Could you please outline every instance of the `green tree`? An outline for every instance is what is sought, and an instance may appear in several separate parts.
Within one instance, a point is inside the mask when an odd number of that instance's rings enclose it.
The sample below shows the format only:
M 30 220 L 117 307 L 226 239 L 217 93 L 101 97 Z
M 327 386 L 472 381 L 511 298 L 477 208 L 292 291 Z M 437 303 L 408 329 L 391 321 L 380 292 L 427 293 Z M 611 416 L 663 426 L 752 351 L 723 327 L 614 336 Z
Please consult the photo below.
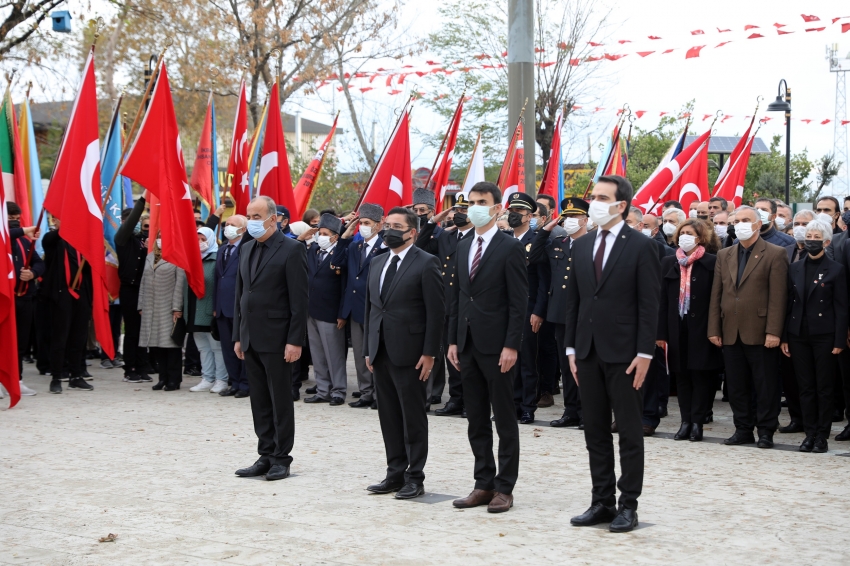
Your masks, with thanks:
M 784 200 L 785 174 L 785 154 L 779 151 L 782 135 L 775 135 L 772 139 L 768 154 L 754 154 L 750 156 L 746 177 L 742 202 L 751 204 L 758 197 L 780 198 Z M 790 166 L 790 198 L 792 202 L 811 202 L 812 197 L 811 184 L 809 178 L 814 168 L 814 164 L 808 159 L 808 152 L 805 148 L 802 152 L 792 155 Z

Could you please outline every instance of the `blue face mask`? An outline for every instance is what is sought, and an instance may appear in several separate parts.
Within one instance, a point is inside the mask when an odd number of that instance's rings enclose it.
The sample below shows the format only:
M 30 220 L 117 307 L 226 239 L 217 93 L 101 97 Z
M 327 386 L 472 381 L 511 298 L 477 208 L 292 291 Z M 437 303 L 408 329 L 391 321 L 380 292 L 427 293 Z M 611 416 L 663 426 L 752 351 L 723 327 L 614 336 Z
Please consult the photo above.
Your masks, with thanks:
M 530 219 L 529 226 L 532 231 L 538 230 L 537 229 L 539 225 L 539 219 L 534 217 Z
M 267 229 L 264 225 L 264 223 L 268 218 L 264 220 L 248 220 L 247 225 L 247 230 L 250 235 L 254 238 L 258 238 L 262 236 L 266 233 Z
M 489 215 L 490 207 L 482 205 L 473 205 L 468 208 L 468 217 L 475 227 L 481 227 L 486 225 L 493 219 L 493 215 Z

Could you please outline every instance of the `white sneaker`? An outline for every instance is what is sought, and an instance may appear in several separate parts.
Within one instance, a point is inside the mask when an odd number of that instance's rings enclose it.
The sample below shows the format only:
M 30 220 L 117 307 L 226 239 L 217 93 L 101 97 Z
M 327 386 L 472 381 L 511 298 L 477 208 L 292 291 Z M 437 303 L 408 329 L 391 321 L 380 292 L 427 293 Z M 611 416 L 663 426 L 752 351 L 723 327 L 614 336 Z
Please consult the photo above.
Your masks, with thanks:
M 36 391 L 30 388 L 21 382 L 20 385 L 20 392 L 22 396 L 34 396 L 38 393 Z
M 210 393 L 219 393 L 227 389 L 228 385 L 226 380 L 216 380 L 215 384 L 210 391 Z
M 194 392 L 198 392 L 209 391 L 214 387 L 214 383 L 202 379 L 196 386 L 190 388 L 190 391 Z

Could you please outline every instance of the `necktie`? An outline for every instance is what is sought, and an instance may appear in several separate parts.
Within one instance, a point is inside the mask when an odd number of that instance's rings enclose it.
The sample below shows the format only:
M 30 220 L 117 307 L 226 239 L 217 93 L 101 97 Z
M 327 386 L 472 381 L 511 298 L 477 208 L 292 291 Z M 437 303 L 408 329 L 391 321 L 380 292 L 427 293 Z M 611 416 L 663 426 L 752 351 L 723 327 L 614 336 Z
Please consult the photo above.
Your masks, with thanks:
M 749 249 L 744 248 L 743 251 L 742 257 L 739 256 L 739 260 L 738 271 L 737 275 L 736 286 L 740 285 L 746 266 L 750 253 Z
M 265 247 L 265 243 L 257 241 L 257 244 L 254 253 L 253 261 L 252 266 L 252 278 L 256 276 L 262 257 Z
M 601 241 L 595 256 L 594 261 L 595 272 L 597 283 L 601 281 L 602 276 L 604 255 L 606 247 L 606 242 L 607 236 L 610 232 L 607 230 L 601 230 Z
M 223 261 L 224 267 L 226 267 L 231 255 L 233 247 L 233 245 L 227 245 L 225 249 L 225 252 Z
M 368 245 L 364 243 L 362 247 L 361 254 L 360 263 L 360 267 L 362 267 L 369 252 L 369 247 Z
M 477 273 L 481 259 L 482 255 L 483 236 L 479 236 L 477 239 L 478 244 L 473 260 L 470 270 L 470 281 L 473 281 Z
M 389 266 L 385 275 L 383 285 L 380 294 L 383 303 L 386 299 L 387 295 L 397 271 L 397 265 L 399 261 L 399 255 L 393 255 Z

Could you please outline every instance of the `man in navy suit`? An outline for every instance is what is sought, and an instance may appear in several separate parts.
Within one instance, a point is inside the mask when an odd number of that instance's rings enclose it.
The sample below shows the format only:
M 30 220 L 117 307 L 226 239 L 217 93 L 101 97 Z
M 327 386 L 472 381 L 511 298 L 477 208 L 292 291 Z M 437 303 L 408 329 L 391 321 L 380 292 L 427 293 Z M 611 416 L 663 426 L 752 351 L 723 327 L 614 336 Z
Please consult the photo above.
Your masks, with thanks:
M 348 405 L 355 408 L 369 407 L 377 409 L 373 376 L 366 364 L 363 354 L 365 299 L 371 261 L 378 255 L 388 251 L 379 232 L 383 224 L 383 207 L 370 203 L 362 203 L 358 211 L 358 222 L 350 222 L 342 238 L 349 240 L 354 229 L 359 226 L 359 232 L 363 239 L 356 242 L 352 241 L 347 247 L 341 258 L 334 260 L 334 267 L 346 268 L 347 274 L 340 316 L 348 320 L 351 337 L 351 342 L 357 375 L 360 398 Z
M 213 297 L 213 308 L 222 348 L 222 353 L 230 382 L 230 387 L 218 394 L 222 396 L 233 396 L 237 398 L 245 398 L 249 396 L 249 387 L 244 362 L 237 357 L 233 349 L 233 324 L 236 278 L 238 270 L 240 250 L 248 219 L 241 215 L 233 215 L 227 219 L 224 229 L 224 236 L 228 243 L 221 246 L 216 258 Z

